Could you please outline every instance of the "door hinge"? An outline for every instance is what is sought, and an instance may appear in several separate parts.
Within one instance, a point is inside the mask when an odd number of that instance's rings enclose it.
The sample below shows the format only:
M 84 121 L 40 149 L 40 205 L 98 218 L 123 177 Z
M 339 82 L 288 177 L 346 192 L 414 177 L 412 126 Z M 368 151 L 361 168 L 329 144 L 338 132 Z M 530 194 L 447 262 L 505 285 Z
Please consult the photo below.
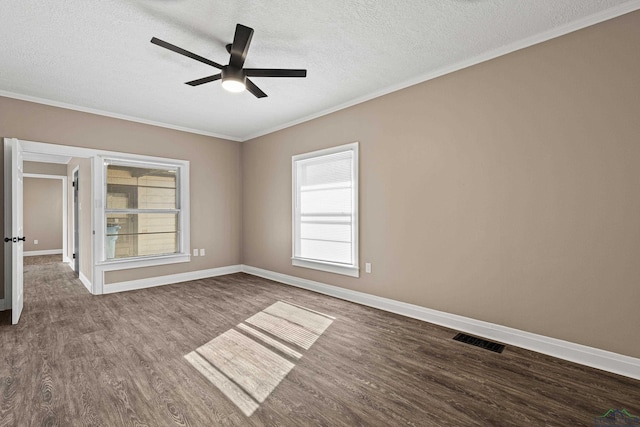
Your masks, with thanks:
M 76 254 L 74 253 L 72 258 L 75 259 L 76 258 Z

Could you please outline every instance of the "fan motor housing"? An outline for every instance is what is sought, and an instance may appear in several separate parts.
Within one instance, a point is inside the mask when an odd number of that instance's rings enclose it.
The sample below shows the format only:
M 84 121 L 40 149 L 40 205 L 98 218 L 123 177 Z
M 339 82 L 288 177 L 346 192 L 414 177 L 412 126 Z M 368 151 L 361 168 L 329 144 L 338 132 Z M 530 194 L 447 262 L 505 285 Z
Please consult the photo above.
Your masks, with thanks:
M 223 82 L 228 80 L 232 80 L 237 81 L 246 86 L 246 75 L 243 69 L 240 69 L 227 65 L 222 67 L 221 72 L 221 78 Z

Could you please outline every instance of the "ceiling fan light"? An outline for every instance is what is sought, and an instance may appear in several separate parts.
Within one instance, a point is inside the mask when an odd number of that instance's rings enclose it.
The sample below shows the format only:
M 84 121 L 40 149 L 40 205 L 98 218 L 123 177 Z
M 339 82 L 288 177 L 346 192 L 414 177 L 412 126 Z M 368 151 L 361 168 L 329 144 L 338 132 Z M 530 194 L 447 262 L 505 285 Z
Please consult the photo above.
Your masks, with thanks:
M 231 66 L 224 66 L 221 71 L 222 87 L 226 90 L 230 92 L 235 92 L 235 93 L 244 91 L 246 88 L 246 76 L 242 69 L 235 68 Z
M 234 92 L 235 93 L 245 91 L 246 87 L 244 83 L 240 81 L 231 79 L 227 79 L 222 81 L 222 87 L 226 90 L 230 92 Z

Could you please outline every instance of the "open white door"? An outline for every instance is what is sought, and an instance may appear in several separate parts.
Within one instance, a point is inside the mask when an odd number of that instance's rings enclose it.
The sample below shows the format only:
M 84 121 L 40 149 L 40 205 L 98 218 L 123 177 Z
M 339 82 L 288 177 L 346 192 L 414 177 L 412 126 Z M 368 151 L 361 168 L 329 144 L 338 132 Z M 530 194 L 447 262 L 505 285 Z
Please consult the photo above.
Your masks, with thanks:
M 4 199 L 5 233 L 4 243 L 5 255 L 5 301 L 10 294 L 12 313 L 12 323 L 17 324 L 23 308 L 23 244 L 25 240 L 23 228 L 23 169 L 22 148 L 19 140 L 10 138 L 4 138 Z

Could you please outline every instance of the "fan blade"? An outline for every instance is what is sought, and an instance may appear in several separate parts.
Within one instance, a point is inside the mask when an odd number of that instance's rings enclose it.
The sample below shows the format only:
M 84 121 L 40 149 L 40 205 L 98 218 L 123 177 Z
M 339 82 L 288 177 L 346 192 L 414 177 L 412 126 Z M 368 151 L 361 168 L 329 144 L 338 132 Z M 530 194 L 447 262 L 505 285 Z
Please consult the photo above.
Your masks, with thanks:
M 196 86 L 207 83 L 215 81 L 221 79 L 221 73 L 214 75 L 195 80 L 187 82 L 185 83 L 191 86 Z
M 222 65 L 207 59 L 203 57 L 188 51 L 164 41 L 154 37 L 151 39 L 151 43 L 152 43 L 165 48 L 172 51 L 206 64 L 214 67 L 219 69 L 223 69 Z
M 250 80 L 246 78 L 246 87 L 248 91 L 258 98 L 268 97 L 267 96 L 267 95 Z
M 229 65 L 236 68 L 242 68 L 244 64 L 254 31 L 252 28 L 237 24 L 233 42 L 230 51 L 231 56 Z
M 306 77 L 307 71 L 306 69 L 256 69 L 248 68 L 244 70 L 247 76 L 252 77 Z

